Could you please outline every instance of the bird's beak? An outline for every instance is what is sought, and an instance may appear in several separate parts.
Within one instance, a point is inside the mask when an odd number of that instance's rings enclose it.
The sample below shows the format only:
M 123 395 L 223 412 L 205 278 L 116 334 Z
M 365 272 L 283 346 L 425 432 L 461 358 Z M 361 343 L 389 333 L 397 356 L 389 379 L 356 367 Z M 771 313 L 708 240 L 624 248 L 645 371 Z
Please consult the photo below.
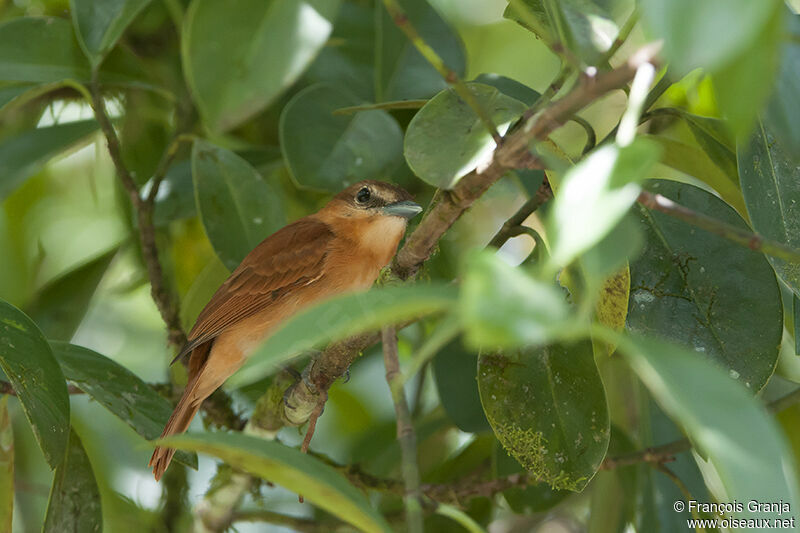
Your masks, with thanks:
M 402 217 L 402 218 L 411 219 L 423 210 L 421 206 L 411 201 L 400 201 L 384 206 L 382 209 L 382 213 L 386 215 Z

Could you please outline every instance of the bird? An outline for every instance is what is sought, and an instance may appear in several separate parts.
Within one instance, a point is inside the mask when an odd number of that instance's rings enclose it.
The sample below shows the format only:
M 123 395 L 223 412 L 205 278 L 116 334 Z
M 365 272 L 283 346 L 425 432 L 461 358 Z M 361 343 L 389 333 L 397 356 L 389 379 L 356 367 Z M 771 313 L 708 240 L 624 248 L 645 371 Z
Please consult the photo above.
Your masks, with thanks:
M 369 289 L 394 256 L 407 227 L 408 221 L 423 210 L 407 191 L 398 186 L 380 181 L 364 180 L 345 188 L 316 213 L 296 220 L 267 237 L 250 252 L 218 289 L 200 313 L 188 336 L 188 341 L 172 363 L 189 353 L 187 386 L 161 434 L 162 438 L 185 432 L 202 404 L 223 382 L 241 367 L 249 355 L 283 322 L 302 309 L 336 295 Z M 158 482 L 163 475 L 176 451 L 172 448 L 157 446 L 148 464 Z

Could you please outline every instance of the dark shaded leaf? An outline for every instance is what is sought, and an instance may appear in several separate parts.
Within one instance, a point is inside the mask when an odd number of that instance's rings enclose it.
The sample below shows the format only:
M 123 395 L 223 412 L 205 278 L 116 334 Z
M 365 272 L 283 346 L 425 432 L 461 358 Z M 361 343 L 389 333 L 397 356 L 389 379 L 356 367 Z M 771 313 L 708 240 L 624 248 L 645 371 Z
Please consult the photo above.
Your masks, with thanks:
M 800 35 L 800 15 L 792 14 L 787 17 L 789 22 L 790 37 L 784 41 L 780 67 L 772 96 L 762 119 L 769 129 L 773 131 L 778 141 L 782 144 L 783 152 L 797 160 L 800 156 L 800 123 L 797 119 L 800 114 L 797 97 L 800 92 L 800 44 L 797 39 Z
M 442 405 L 450 418 L 461 431 L 474 433 L 489 430 L 490 426 L 485 416 L 480 400 L 476 378 L 476 373 L 478 358 L 476 353 L 468 351 L 464 348 L 460 339 L 455 339 L 441 349 L 432 362 L 438 395 Z
M 170 403 L 134 374 L 114 361 L 87 348 L 63 342 L 52 341 L 51 346 L 65 376 L 87 394 L 147 440 L 153 440 L 159 437 L 172 411 Z M 182 452 L 177 452 L 174 459 L 192 468 L 197 468 L 197 459 L 195 455 Z
M 403 133 L 394 118 L 385 111 L 373 110 L 344 115 L 332 115 L 335 110 L 361 103 L 358 98 L 344 90 L 330 85 L 318 84 L 307 88 L 295 95 L 284 108 L 280 120 L 280 133 L 281 147 L 288 167 L 294 179 L 300 186 L 335 193 L 362 179 L 377 179 L 392 172 L 402 162 L 403 144 Z
M 375 41 L 375 98 L 377 102 L 413 99 L 426 99 L 446 88 L 447 84 L 443 78 L 416 49 L 410 41 L 395 24 L 381 2 L 375 2 L 376 16 Z M 448 67 L 462 77 L 466 70 L 466 59 L 463 45 L 457 33 L 440 17 L 427 0 L 399 0 L 400 4 L 426 44 L 434 49 Z
M 169 438 L 165 443 L 180 449 L 206 453 L 216 456 L 235 468 L 263 478 L 304 496 L 309 501 L 344 521 L 366 532 L 387 532 L 391 530 L 379 512 L 373 508 L 363 494 L 338 472 L 314 457 L 276 442 L 236 433 L 212 433 L 190 434 Z
M 589 340 L 571 344 L 557 344 L 534 348 L 527 348 L 508 354 L 482 354 L 479 359 L 478 382 L 482 404 L 495 434 L 506 450 L 530 472 L 544 480 L 555 489 L 581 491 L 595 474 L 605 456 L 609 441 L 609 418 L 603 385 L 594 362 L 593 349 Z
M 70 404 L 65 379 L 57 363 L 45 338 L 30 318 L 4 300 L 0 300 L 0 367 L 12 385 L 44 456 L 51 468 L 57 467 L 63 459 L 69 435 L 70 419 Z
M 742 191 L 752 225 L 757 232 L 765 237 L 785 244 L 791 247 L 800 248 L 800 169 L 795 163 L 791 155 L 783 150 L 783 146 L 763 122 L 759 122 L 751 138 L 739 146 L 738 152 L 739 168 Z M 800 294 L 800 264 L 791 263 L 782 259 L 767 256 L 778 274 L 793 290 L 796 294 Z
M 774 273 L 763 255 L 747 249 L 661 213 L 648 210 L 640 205 L 637 209 L 640 222 L 645 234 L 645 248 L 640 257 L 631 263 L 631 294 L 627 324 L 629 330 L 643 334 L 664 338 L 703 353 L 722 367 L 754 392 L 760 390 L 772 373 L 777 359 L 782 329 L 782 312 L 779 289 Z M 689 208 L 744 229 L 746 225 L 730 207 L 713 195 L 693 186 L 667 181 L 648 182 L 647 188 Z
M 339 0 L 234 0 L 222 3 L 215 0 L 195 0 L 186 14 L 182 37 L 183 66 L 187 81 L 206 124 L 214 131 L 227 130 L 245 121 L 263 109 L 303 73 L 326 42 L 333 29 L 333 22 L 340 4 Z
M 524 84 L 515 80 L 501 75 L 489 73 L 483 73 L 476 77 L 474 82 L 495 87 L 503 94 L 522 102 L 527 106 L 532 106 L 541 95 L 538 92 Z M 544 171 L 534 171 L 538 173 Z
M 103 522 L 101 508 L 100 494 L 92 467 L 80 440 L 75 432 L 71 429 L 65 456 L 55 473 L 42 533 L 92 533 L 102 531 Z
M 235 269 L 244 257 L 265 238 L 286 224 L 286 215 L 281 201 L 273 187 L 262 178 L 255 169 L 239 156 L 227 150 L 204 141 L 199 140 L 194 143 L 192 154 L 192 170 L 197 208 L 208 236 L 218 256 L 229 270 Z
M 24 132 L 19 135 L 0 142 L 0 200 L 4 199 L 26 180 L 31 175 L 37 171 L 55 156 L 84 141 L 99 128 L 97 123 L 93 119 L 38 128 Z
M 117 246 L 113 249 L 54 280 L 45 286 L 37 295 L 35 299 L 27 308 L 27 312 L 43 332 L 48 339 L 63 340 L 70 340 L 82 321 L 88 309 L 90 301 L 117 251 Z

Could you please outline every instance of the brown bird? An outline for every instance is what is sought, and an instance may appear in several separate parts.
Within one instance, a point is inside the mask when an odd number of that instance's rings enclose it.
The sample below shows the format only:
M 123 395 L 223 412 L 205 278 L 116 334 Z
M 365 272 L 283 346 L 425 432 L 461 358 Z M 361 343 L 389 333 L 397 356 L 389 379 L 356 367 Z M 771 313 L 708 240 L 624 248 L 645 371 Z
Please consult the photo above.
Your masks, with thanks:
M 244 363 L 248 355 L 282 322 L 304 307 L 341 293 L 368 289 L 378 277 L 380 270 L 390 262 L 405 231 L 408 220 L 423 210 L 403 188 L 377 181 L 363 181 L 346 188 L 316 213 L 291 223 L 268 237 L 252 250 L 216 292 L 200 314 L 188 337 L 188 342 L 176 359 L 191 352 L 188 368 L 188 382 L 184 392 L 162 433 L 161 438 L 185 432 L 202 402 Z M 174 455 L 175 449 L 157 447 L 150 461 L 156 480 L 160 479 Z

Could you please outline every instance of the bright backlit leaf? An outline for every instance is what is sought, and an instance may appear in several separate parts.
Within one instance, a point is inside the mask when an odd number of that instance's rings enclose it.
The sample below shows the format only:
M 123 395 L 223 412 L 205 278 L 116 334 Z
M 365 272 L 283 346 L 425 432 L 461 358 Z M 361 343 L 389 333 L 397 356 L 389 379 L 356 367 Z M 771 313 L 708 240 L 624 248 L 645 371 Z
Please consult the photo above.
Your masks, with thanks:
M 408 165 L 419 178 L 434 186 L 448 189 L 453 187 L 461 177 L 490 159 L 496 145 L 485 125 L 467 104 L 463 102 L 453 89 L 447 89 L 432 98 L 413 118 L 407 129 L 404 146 L 404 152 Z M 502 93 L 494 87 L 477 83 L 467 83 L 467 88 L 492 119 L 500 134 L 504 134 L 513 121 L 520 117 L 526 108 L 525 104 Z
M 195 100 L 207 125 L 214 131 L 228 130 L 245 121 L 262 110 L 297 79 L 310 64 L 331 35 L 340 0 L 233 0 L 225 2 L 214 0 L 194 0 L 187 11 L 182 34 L 182 52 L 184 73 Z
M 234 468 L 255 475 L 299 494 L 315 505 L 365 532 L 387 532 L 392 531 L 379 512 L 372 507 L 366 497 L 341 474 L 328 465 L 314 457 L 276 442 L 237 433 L 212 433 L 190 434 L 168 438 L 165 443 L 180 449 L 210 454 L 221 459 Z

